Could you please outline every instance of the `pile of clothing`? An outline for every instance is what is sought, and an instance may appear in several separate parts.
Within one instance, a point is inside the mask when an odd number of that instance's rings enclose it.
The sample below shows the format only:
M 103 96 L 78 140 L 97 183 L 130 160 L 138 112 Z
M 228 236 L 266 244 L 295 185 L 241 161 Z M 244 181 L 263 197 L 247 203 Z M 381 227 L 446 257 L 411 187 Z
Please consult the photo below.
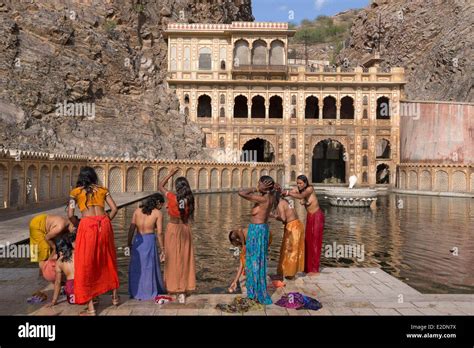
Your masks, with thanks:
M 217 304 L 215 308 L 224 312 L 229 313 L 242 313 L 247 312 L 253 310 L 263 310 L 264 306 L 256 301 L 252 299 L 247 298 L 243 298 L 238 296 L 229 304 Z
M 318 310 L 322 308 L 322 304 L 317 300 L 308 296 L 302 294 L 298 292 L 291 292 L 282 296 L 275 304 L 279 306 L 291 309 L 302 310 Z
M 32 296 L 27 299 L 27 303 L 32 304 L 36 304 L 41 303 L 46 301 L 48 297 L 44 292 L 38 291 L 32 295 Z

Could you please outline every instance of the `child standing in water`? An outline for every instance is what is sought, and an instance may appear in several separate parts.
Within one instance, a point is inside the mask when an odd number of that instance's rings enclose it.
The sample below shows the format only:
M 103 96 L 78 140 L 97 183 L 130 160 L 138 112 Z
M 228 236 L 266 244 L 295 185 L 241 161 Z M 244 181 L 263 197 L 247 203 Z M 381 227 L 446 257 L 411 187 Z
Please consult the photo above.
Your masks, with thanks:
M 129 291 L 130 297 L 140 300 L 149 300 L 154 299 L 158 294 L 162 294 L 166 293 L 163 283 L 157 249 L 156 242 L 158 242 L 160 249 L 160 260 L 164 262 L 164 248 L 162 228 L 163 224 L 163 216 L 161 210 L 164 203 L 164 198 L 160 193 L 156 193 L 146 199 L 134 212 L 128 235 L 128 244 L 131 249 L 131 260 L 129 268 Z M 156 231 L 156 240 L 155 237 L 155 229 Z

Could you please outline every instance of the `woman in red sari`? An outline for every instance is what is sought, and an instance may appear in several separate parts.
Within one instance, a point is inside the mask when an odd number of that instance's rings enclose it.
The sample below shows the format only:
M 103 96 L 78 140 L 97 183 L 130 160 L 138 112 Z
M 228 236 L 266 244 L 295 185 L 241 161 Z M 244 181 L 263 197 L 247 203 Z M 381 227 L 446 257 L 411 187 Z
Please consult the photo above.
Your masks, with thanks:
M 283 192 L 284 195 L 288 195 L 294 198 L 301 200 L 301 204 L 305 206 L 307 212 L 305 236 L 305 272 L 310 276 L 319 274 L 320 268 L 320 259 L 322 247 L 324 225 L 325 221 L 325 217 L 323 212 L 319 205 L 314 189 L 309 183 L 307 178 L 304 174 L 297 177 L 297 189 L 291 191 L 287 190 Z
M 117 206 L 106 188 L 99 186 L 97 175 L 94 169 L 86 166 L 81 168 L 76 187 L 70 193 L 70 203 L 68 209 L 68 216 L 73 224 L 77 226 L 77 219 L 74 215 L 74 210 L 77 205 L 82 214 L 78 227 L 75 248 L 74 286 L 75 298 L 75 303 L 88 305 L 87 310 L 83 311 L 81 315 L 96 315 L 93 301 L 94 297 L 113 290 L 112 301 L 114 305 L 119 305 L 119 298 L 117 292 L 119 285 L 114 237 L 111 221 L 117 213 Z M 105 211 L 105 201 L 111 209 L 109 215 Z

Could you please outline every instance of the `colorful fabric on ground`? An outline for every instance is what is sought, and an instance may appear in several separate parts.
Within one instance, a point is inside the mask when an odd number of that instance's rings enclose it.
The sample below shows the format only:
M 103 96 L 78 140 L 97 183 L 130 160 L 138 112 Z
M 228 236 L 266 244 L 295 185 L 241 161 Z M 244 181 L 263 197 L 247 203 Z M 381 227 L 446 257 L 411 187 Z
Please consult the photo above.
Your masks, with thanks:
M 279 306 L 291 309 L 295 309 L 299 310 L 302 309 L 314 310 L 318 310 L 322 308 L 322 304 L 317 300 L 308 296 L 302 294 L 298 292 L 290 292 L 290 293 L 283 295 L 275 304 Z
M 271 304 L 272 302 L 271 298 L 267 291 L 267 260 L 269 237 L 269 228 L 268 224 L 250 224 L 248 228 L 246 243 L 246 264 L 245 268 L 246 274 L 246 285 L 248 297 L 257 301 L 262 304 Z
M 308 213 L 307 216 L 305 238 L 305 273 L 315 272 L 319 272 L 320 266 L 320 259 L 322 247 L 324 225 L 325 221 L 325 216 L 320 207 L 316 212 L 312 214 Z
M 134 238 L 131 250 L 131 259 L 129 267 L 129 291 L 130 297 L 140 300 L 149 300 L 154 299 L 157 295 L 166 293 L 163 282 L 160 267 L 160 263 L 158 259 L 158 253 L 156 243 L 156 235 L 152 233 L 143 234 L 137 233 Z
M 263 310 L 264 306 L 256 301 L 248 298 L 243 298 L 239 296 L 235 298 L 230 304 L 217 304 L 215 308 L 224 312 L 229 313 L 242 313 L 254 310 Z
M 47 232 L 46 228 L 46 224 L 47 214 L 41 214 L 34 217 L 30 222 L 29 228 L 30 232 L 30 249 L 31 251 L 30 256 L 31 262 L 38 262 L 47 260 L 49 258 L 51 250 L 50 246 L 46 240 L 46 236 Z
M 286 224 L 280 251 L 280 257 L 277 270 L 277 274 L 287 277 L 292 277 L 296 275 L 296 273 L 304 271 L 305 261 L 304 252 L 305 254 L 305 236 L 304 225 L 300 220 L 296 219 Z
M 164 238 L 165 259 L 164 280 L 166 289 L 170 293 L 183 293 L 189 291 L 195 290 L 196 284 L 194 251 L 193 238 L 190 226 L 187 224 L 182 224 L 168 223 Z
M 109 216 L 103 216 L 83 217 L 79 225 L 76 239 L 74 259 L 75 263 L 74 267 L 75 277 L 74 281 L 75 301 L 78 305 L 86 303 L 95 297 L 119 287 L 119 283 L 117 271 L 117 262 L 113 231 Z

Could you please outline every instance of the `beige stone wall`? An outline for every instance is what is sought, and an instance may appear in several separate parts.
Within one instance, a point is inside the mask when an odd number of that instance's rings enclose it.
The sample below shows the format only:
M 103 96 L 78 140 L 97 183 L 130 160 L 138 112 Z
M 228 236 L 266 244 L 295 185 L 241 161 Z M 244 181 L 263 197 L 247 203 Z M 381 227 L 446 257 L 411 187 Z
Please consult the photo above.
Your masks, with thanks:
M 223 163 L 204 161 L 176 160 L 148 160 L 105 158 L 90 158 L 77 156 L 57 155 L 52 155 L 44 153 L 30 153 L 2 150 L 0 154 L 0 209 L 19 209 L 63 201 L 65 203 L 71 189 L 75 186 L 81 165 L 90 165 L 96 170 L 100 184 L 108 188 L 112 193 L 135 192 L 152 192 L 157 191 L 158 181 L 164 177 L 171 168 L 178 167 L 179 171 L 168 184 L 171 189 L 173 180 L 180 176 L 185 176 L 189 181 L 194 192 L 226 192 L 235 191 L 242 187 L 256 186 L 258 178 L 262 175 L 269 175 L 279 182 L 283 182 L 285 174 L 283 165 L 272 163 Z

